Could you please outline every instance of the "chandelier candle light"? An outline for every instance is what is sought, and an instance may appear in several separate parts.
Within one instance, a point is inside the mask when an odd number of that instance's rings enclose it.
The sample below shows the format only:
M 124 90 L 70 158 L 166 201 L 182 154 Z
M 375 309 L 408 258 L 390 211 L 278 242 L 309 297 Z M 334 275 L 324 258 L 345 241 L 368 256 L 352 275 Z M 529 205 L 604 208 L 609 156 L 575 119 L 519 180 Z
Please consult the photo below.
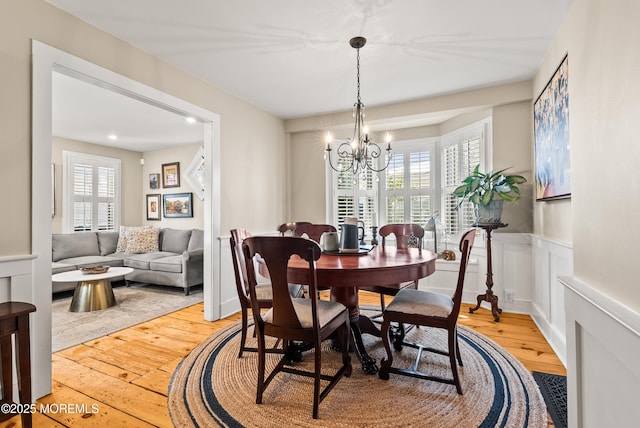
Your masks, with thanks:
M 354 132 L 352 138 L 347 140 L 339 145 L 336 151 L 338 158 L 338 164 L 334 165 L 332 158 L 332 145 L 333 137 L 327 132 L 326 139 L 325 159 L 329 159 L 329 164 L 334 171 L 341 172 L 352 171 L 354 175 L 368 171 L 380 172 L 387 168 L 392 157 L 391 146 L 391 137 L 389 133 L 386 134 L 387 151 L 387 157 L 386 162 L 382 168 L 378 168 L 377 159 L 382 155 L 382 150 L 379 145 L 370 140 L 368 128 L 365 124 L 364 120 L 365 114 L 365 105 L 361 102 L 360 91 L 360 50 L 366 43 L 366 38 L 359 36 L 351 39 L 349 43 L 357 52 L 357 100 L 354 106 L 354 115 L 355 119 Z

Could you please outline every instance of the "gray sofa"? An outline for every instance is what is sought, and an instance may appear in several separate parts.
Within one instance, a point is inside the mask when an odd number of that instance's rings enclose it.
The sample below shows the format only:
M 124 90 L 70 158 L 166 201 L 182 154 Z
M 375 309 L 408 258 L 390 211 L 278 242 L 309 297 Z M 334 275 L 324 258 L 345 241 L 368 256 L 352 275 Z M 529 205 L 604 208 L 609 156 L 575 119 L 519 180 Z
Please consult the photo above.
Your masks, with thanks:
M 189 288 L 203 283 L 203 259 L 204 231 L 199 229 L 183 230 L 164 228 L 159 231 L 158 242 L 159 251 L 136 253 L 116 252 L 119 232 L 86 232 L 67 234 L 52 234 L 52 274 L 79 269 L 84 266 L 97 265 L 121 266 L 134 268 L 133 272 L 124 277 L 127 284 L 131 281 L 184 288 L 185 295 L 189 295 Z M 74 289 L 77 283 L 63 283 L 53 282 L 53 293 Z

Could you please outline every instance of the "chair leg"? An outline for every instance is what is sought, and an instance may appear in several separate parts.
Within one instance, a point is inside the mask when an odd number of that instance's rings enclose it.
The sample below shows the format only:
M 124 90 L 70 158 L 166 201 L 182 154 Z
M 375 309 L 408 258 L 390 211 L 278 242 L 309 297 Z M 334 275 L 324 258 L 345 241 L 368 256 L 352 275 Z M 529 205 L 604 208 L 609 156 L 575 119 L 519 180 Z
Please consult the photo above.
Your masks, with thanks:
M 321 369 L 321 354 L 320 343 L 315 343 L 315 358 L 314 381 L 314 386 L 313 409 L 313 419 L 318 419 L 319 408 L 320 398 L 320 391 Z
M 457 348 L 457 335 L 455 327 L 448 330 L 448 336 L 449 356 L 452 374 L 454 383 L 456 387 L 457 392 L 461 395 L 463 394 L 459 376 L 456 361 L 456 357 L 458 353 Z
M 242 308 L 241 311 L 242 326 L 241 333 L 241 337 L 240 348 L 238 356 L 238 358 L 241 358 L 246 344 L 247 333 L 248 327 L 248 316 L 246 308 Z
M 381 307 L 382 312 L 384 312 L 385 308 L 385 295 L 381 293 L 380 295 Z
M 461 357 L 459 344 L 457 330 L 457 325 L 455 334 L 456 340 L 456 354 L 458 362 L 461 367 L 463 366 L 463 363 Z
M 386 353 L 387 357 L 381 359 L 381 366 L 378 374 L 380 379 L 385 380 L 389 380 L 389 370 L 392 365 L 393 359 L 393 355 L 391 350 L 390 341 L 390 320 L 385 316 L 382 323 L 381 330 L 381 336 Z
M 258 336 L 258 376 L 257 383 L 256 404 L 261 404 L 265 384 L 264 380 L 265 376 L 266 352 L 265 345 L 265 340 L 264 335 L 260 332 Z

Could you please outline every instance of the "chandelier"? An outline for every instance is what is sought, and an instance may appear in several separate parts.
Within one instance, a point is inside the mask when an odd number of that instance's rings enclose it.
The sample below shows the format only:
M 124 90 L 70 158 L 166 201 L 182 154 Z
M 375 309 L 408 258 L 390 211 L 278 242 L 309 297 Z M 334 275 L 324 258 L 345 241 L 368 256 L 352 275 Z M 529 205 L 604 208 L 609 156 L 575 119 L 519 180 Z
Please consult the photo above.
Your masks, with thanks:
M 351 170 L 355 176 L 360 173 L 364 173 L 368 170 L 375 172 L 380 172 L 388 167 L 392 155 L 390 141 L 391 143 L 391 137 L 389 133 L 386 134 L 387 151 L 386 161 L 383 167 L 379 168 L 377 159 L 382 155 L 382 151 L 381 147 L 369 138 L 369 131 L 364 121 L 365 113 L 365 105 L 361 102 L 360 91 L 360 50 L 366 43 L 366 38 L 359 36 L 351 39 L 349 43 L 352 48 L 356 49 L 357 53 L 357 100 L 354 106 L 353 114 L 355 118 L 353 137 L 338 145 L 336 150 L 337 154 L 337 165 L 334 165 L 335 159 L 332 159 L 332 145 L 333 137 L 327 132 L 326 139 L 325 160 L 327 158 L 332 169 L 338 172 L 344 172 Z

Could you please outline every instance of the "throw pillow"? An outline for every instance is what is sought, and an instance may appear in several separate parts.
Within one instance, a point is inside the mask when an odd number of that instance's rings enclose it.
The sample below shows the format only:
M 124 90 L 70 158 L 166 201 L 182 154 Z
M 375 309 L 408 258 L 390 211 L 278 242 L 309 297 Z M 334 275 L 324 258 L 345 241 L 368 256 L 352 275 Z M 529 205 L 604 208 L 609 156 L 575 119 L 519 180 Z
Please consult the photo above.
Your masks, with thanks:
M 128 235 L 128 239 L 126 244 L 127 252 L 136 254 L 154 252 L 158 251 L 159 248 L 158 243 L 159 229 L 154 228 L 137 229 L 131 230 Z
M 136 226 L 132 227 L 128 226 L 120 226 L 118 240 L 116 248 L 116 252 L 120 252 L 124 253 L 128 252 L 127 245 L 131 231 L 139 229 L 149 229 L 153 226 Z

